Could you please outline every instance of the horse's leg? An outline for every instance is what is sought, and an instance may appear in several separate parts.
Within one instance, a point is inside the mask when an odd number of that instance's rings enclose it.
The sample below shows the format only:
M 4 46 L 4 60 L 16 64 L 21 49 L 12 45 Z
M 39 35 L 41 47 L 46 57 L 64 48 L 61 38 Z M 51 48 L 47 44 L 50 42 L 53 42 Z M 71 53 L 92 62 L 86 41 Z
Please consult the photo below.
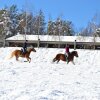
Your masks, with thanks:
M 16 56 L 16 60 L 18 61 L 18 58 L 20 57 Z
M 27 62 L 29 62 L 29 58 L 25 58 L 27 59 Z
M 61 60 L 57 60 L 57 64 L 59 61 Z
M 27 57 L 27 62 L 28 60 L 30 64 L 31 61 L 31 58 L 29 57 Z
M 71 62 L 75 65 L 74 61 Z
M 29 56 L 29 61 L 30 59 L 29 64 L 31 62 L 31 58 Z

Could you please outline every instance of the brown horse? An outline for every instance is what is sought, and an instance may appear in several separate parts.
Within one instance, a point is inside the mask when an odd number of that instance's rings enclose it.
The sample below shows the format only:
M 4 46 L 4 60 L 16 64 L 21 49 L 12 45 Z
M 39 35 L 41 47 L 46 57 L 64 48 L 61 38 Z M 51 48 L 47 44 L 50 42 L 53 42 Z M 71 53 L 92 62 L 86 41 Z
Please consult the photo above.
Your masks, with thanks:
M 53 62 L 57 61 L 57 64 L 60 60 L 65 61 L 67 62 L 65 54 L 58 53 L 60 54 L 57 54 L 55 58 L 54 57 Z M 70 61 L 74 64 L 75 64 L 73 60 L 74 60 L 74 56 L 78 57 L 78 55 L 77 51 L 73 51 L 68 54 L 68 59 L 67 57 L 68 60 L 68 64 Z
M 15 56 L 17 61 L 18 61 L 18 58 L 21 57 L 28 59 L 26 60 L 29 61 L 30 64 L 31 58 L 29 57 L 31 52 L 31 51 L 35 52 L 37 51 L 33 48 L 29 48 L 29 50 L 27 50 L 27 51 L 24 55 L 21 50 L 15 50 L 11 53 L 11 57 L 10 57 L 11 59 L 14 55 Z

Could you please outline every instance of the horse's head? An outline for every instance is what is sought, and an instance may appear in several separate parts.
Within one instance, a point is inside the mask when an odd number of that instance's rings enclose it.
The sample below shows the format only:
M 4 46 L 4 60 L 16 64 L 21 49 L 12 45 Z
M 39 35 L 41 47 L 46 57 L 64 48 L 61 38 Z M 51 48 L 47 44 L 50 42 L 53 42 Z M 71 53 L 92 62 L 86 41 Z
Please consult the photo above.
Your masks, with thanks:
M 33 48 L 31 48 L 31 51 L 35 52 L 37 51 Z
M 73 51 L 74 55 L 74 56 L 78 57 L 78 52 L 77 51 Z

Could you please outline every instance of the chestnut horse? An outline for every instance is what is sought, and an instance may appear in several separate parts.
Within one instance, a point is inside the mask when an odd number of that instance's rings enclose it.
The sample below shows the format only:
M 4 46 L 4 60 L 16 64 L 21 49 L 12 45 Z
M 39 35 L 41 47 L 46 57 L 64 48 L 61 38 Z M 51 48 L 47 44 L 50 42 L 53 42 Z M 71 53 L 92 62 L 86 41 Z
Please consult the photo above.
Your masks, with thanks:
M 29 48 L 26 53 L 23 54 L 21 50 L 15 50 L 11 53 L 11 57 L 10 57 L 11 59 L 14 55 L 15 56 L 17 61 L 18 61 L 18 58 L 21 57 L 28 59 L 26 60 L 29 61 L 30 64 L 31 58 L 29 57 L 31 52 L 31 51 L 35 52 L 37 51 L 33 48 Z
M 78 57 L 78 55 L 77 51 L 71 51 L 73 52 L 69 52 L 68 56 L 67 60 L 68 58 L 68 64 L 70 61 L 74 64 L 75 64 L 73 60 L 74 60 L 74 56 Z M 65 61 L 67 62 L 65 54 L 58 53 L 60 54 L 57 54 L 55 58 L 54 57 L 53 62 L 57 61 L 57 64 L 60 60 Z

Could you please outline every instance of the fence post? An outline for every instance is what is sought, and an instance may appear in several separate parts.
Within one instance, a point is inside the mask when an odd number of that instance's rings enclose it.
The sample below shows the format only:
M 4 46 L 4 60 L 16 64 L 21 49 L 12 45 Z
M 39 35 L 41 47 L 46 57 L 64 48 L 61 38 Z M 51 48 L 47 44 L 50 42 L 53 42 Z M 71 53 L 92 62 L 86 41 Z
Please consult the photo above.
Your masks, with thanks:
M 38 39 L 37 47 L 39 48 L 40 46 L 40 39 Z
M 74 42 L 74 50 L 76 50 L 76 39 Z

